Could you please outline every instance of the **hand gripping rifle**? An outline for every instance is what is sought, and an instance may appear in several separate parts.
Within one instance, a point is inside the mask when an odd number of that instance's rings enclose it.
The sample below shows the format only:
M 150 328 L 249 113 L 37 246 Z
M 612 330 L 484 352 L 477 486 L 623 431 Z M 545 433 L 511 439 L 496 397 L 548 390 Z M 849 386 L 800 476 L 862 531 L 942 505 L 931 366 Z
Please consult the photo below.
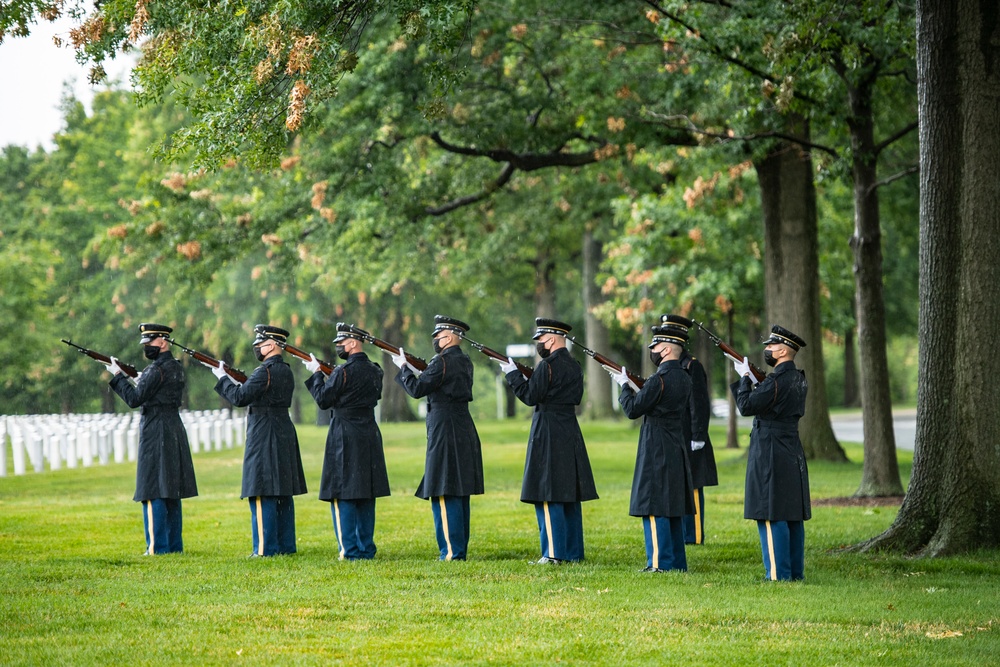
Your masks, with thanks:
M 304 361 L 311 361 L 313 355 L 288 343 L 272 339 L 280 347 L 285 351 L 294 356 Z M 334 365 L 324 361 L 316 359 L 319 364 L 319 368 L 325 375 L 329 376 L 333 371 Z
M 168 342 L 180 348 L 190 356 L 203 365 L 218 368 L 220 361 L 208 355 L 189 348 L 184 346 L 169 337 Z M 223 369 L 230 378 L 242 384 L 246 382 L 248 376 L 243 372 L 227 364 L 223 364 Z
M 723 353 L 726 357 L 735 362 L 743 362 L 744 356 L 739 354 L 736 350 L 722 340 L 706 328 L 701 322 L 695 321 L 695 325 L 705 333 L 709 338 Z M 750 362 L 749 368 L 757 383 L 761 381 L 767 376 L 764 372 Z
M 368 332 L 353 325 L 346 325 L 352 333 L 360 337 L 365 341 L 379 348 L 385 352 L 395 356 L 399 355 L 400 348 L 372 335 Z M 427 363 L 424 359 L 414 356 L 407 352 L 404 356 L 407 362 L 420 372 L 427 368 Z
M 567 337 L 586 354 L 600 364 L 606 369 L 620 373 L 623 367 L 605 356 L 590 349 L 581 344 L 574 337 Z M 644 386 L 644 380 L 630 371 L 626 370 L 626 375 L 632 384 L 634 384 L 639 390 Z
M 458 334 L 474 348 L 490 358 L 505 363 L 509 361 L 509 357 L 479 343 L 470 339 L 462 334 Z M 514 361 L 516 367 L 526 379 L 530 379 L 533 369 L 522 364 L 520 362 Z
M 106 365 L 110 365 L 113 361 L 110 357 L 74 344 L 70 341 L 61 338 L 62 342 L 78 350 L 83 354 Z M 136 368 L 119 360 L 118 365 L 127 377 L 136 378 L 138 375 Z

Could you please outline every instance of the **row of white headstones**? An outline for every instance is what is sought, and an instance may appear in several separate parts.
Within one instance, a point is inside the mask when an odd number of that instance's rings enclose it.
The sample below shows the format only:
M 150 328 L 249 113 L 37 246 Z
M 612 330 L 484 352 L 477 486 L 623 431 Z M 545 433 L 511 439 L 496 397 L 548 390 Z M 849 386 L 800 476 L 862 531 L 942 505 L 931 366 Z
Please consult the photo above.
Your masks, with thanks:
M 8 473 L 7 457 L 10 453 L 14 475 L 24 475 L 29 467 L 36 472 L 82 467 L 135 460 L 137 455 L 140 414 L 135 411 L 121 414 L 83 414 L 0 416 L 0 478 Z M 244 412 L 219 409 L 208 411 L 181 411 L 180 415 L 186 429 L 192 453 L 242 447 L 245 441 L 246 419 Z

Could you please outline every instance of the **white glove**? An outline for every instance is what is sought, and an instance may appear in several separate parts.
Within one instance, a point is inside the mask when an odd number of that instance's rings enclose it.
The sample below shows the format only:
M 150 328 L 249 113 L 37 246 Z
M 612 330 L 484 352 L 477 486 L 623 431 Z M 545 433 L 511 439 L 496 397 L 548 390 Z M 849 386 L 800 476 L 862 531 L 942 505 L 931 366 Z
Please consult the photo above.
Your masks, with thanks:
M 117 358 L 111 356 L 111 363 L 106 365 L 107 370 L 113 375 L 117 375 L 123 373 L 123 370 L 119 364 Z
M 750 363 L 748 358 L 744 357 L 742 361 L 734 361 L 734 369 L 739 376 L 748 376 L 753 384 L 757 384 L 757 381 L 750 369 Z
M 612 378 L 620 387 L 624 387 L 629 381 L 626 371 L 625 367 L 622 367 L 620 372 L 609 368 L 608 371 Z
M 315 373 L 320 370 L 320 364 L 318 360 L 314 354 L 310 354 L 310 359 L 307 361 L 303 359 L 303 362 L 308 371 L 312 373 Z
M 407 364 L 404 350 L 401 346 L 397 355 L 390 354 L 391 360 L 401 371 Z
M 133 378 L 134 382 L 137 384 L 140 382 L 143 374 L 143 372 L 138 372 L 135 378 Z
M 702 449 L 705 445 L 705 441 L 691 441 L 690 443 L 691 447 L 691 451 L 697 451 Z
M 218 379 L 228 378 L 229 377 L 224 368 L 224 362 L 220 359 L 218 366 L 209 366 L 211 369 L 214 376 Z
M 517 366 L 512 358 L 508 357 L 506 361 L 501 361 L 497 360 L 500 366 L 501 371 L 506 375 L 517 370 Z

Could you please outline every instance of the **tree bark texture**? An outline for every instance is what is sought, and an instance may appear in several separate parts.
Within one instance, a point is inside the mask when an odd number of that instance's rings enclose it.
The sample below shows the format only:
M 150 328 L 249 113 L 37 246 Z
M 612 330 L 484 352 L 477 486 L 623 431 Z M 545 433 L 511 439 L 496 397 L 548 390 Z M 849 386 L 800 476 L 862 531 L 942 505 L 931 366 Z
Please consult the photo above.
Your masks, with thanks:
M 916 445 L 912 477 L 904 503 L 890 529 L 859 547 L 868 550 L 893 550 L 930 557 L 1000 546 L 1000 412 L 995 408 L 993 394 L 1000 371 L 1000 356 L 990 353 L 1000 334 L 1000 299 L 996 298 L 1000 269 L 1000 179 L 997 165 L 1000 143 L 1000 48 L 1000 7 L 987 0 L 917 0 L 917 49 L 920 150 L 920 275 L 919 356 Z
M 877 149 L 874 136 L 874 115 L 872 103 L 874 78 L 873 74 L 855 83 L 845 80 L 851 111 L 848 121 L 852 143 L 855 228 L 850 243 L 854 253 L 856 312 L 861 369 L 861 394 L 864 456 L 861 482 L 854 497 L 898 496 L 904 493 L 898 467 L 893 426 L 886 347 L 885 313 L 883 287 L 883 263 L 877 181 Z
M 593 350 L 609 355 L 610 336 L 607 329 L 593 313 L 595 308 L 603 301 L 600 289 L 596 283 L 596 274 L 603 255 L 603 244 L 593 238 L 592 230 L 588 227 L 583 234 L 583 269 L 582 274 L 585 335 L 586 346 Z M 607 418 L 613 415 L 611 392 L 611 382 L 607 373 L 596 363 L 591 362 L 584 367 L 586 382 L 586 391 L 584 397 L 584 414 L 592 419 Z
M 843 367 L 844 382 L 843 403 L 845 407 L 857 407 L 859 404 L 859 392 L 858 387 L 856 355 L 854 337 L 854 327 L 849 327 L 844 335 L 844 352 Z
M 799 422 L 800 437 L 807 457 L 846 462 L 846 457 L 833 433 L 826 396 L 820 315 L 816 199 L 811 158 L 800 146 L 783 142 L 766 157 L 755 162 L 760 187 L 765 237 L 765 291 L 768 325 L 779 324 L 802 336 L 808 345 L 796 354 L 795 364 L 805 371 L 809 386 L 805 414 Z M 789 117 L 787 132 L 809 143 L 809 124 L 801 118 Z
M 407 395 L 401 385 L 395 381 L 397 370 L 383 351 L 374 346 L 366 346 L 365 351 L 371 360 L 382 366 L 384 373 L 382 393 L 380 404 L 380 420 L 384 422 L 399 422 L 416 421 L 417 418 L 409 404 Z M 395 345 L 402 345 L 406 349 L 399 308 L 391 306 L 378 314 L 382 332 L 373 334 Z

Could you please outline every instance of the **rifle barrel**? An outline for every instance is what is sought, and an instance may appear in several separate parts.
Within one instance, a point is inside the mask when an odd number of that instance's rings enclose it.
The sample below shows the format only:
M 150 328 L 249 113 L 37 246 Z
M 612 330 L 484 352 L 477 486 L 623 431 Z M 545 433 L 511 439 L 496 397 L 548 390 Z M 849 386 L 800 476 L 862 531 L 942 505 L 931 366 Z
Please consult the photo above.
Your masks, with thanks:
M 503 362 L 507 362 L 509 357 L 500 353 L 497 351 L 462 335 L 461 337 L 472 345 L 476 349 L 489 358 Z M 533 372 L 533 369 L 514 360 L 515 365 L 525 378 L 530 378 Z
M 82 347 L 62 338 L 62 342 L 76 349 L 81 353 L 103 364 L 108 365 L 112 363 L 111 357 Z M 134 366 L 118 360 L 118 365 L 126 376 L 133 378 L 138 377 L 138 371 Z

